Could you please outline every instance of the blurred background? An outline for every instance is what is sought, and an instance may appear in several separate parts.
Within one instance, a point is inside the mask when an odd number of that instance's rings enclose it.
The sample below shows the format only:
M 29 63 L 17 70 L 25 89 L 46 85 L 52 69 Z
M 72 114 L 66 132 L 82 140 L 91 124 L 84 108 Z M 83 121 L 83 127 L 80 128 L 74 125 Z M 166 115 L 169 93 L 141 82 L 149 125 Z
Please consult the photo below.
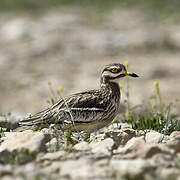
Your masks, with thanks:
M 108 63 L 130 61 L 129 71 L 133 71 L 140 75 L 140 79 L 130 79 L 130 86 L 131 100 L 136 104 L 141 103 L 152 95 L 154 88 L 153 81 L 159 81 L 163 102 L 169 102 L 178 99 L 180 95 L 180 13 L 180 0 L 153 0 L 149 1 L 139 0 L 113 0 L 109 1 L 97 0 L 1 0 L 0 7 L 0 113 L 17 112 L 23 113 L 36 112 L 48 106 L 47 100 L 51 95 L 47 82 L 51 82 L 53 90 L 59 87 L 64 87 L 63 96 L 73 93 L 99 87 L 100 74 L 103 66 Z M 125 81 L 120 82 L 125 86 Z

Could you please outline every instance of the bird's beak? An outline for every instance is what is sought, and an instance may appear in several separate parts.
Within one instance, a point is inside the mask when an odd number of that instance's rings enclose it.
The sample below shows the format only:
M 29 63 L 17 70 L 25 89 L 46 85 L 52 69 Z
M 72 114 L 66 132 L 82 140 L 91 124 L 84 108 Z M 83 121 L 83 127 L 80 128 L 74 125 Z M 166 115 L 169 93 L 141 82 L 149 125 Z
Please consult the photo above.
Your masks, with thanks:
M 125 71 L 126 72 L 121 73 L 125 75 L 124 76 L 137 77 L 139 77 L 137 74 Z

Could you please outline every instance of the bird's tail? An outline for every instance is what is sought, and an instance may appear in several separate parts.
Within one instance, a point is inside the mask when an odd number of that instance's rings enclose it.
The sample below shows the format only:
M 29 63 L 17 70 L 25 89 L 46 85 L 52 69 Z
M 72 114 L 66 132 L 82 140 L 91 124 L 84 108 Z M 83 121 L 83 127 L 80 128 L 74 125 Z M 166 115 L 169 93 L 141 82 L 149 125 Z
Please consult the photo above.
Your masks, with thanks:
M 45 123 L 49 123 L 47 122 L 54 121 L 52 120 L 56 117 L 54 116 L 57 115 L 56 111 L 52 111 L 49 109 L 45 109 L 47 110 L 44 110 L 33 115 L 31 115 L 28 117 L 24 119 L 19 122 L 19 126 L 28 126 L 39 125 Z

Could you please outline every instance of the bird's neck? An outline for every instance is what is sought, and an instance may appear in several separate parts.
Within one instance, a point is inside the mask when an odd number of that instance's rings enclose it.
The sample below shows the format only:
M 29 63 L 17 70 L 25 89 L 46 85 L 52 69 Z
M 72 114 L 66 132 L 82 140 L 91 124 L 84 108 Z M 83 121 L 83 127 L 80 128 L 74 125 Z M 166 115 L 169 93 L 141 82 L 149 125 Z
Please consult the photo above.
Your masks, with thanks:
M 110 98 L 111 103 L 112 102 L 116 102 L 112 104 L 115 106 L 116 112 L 118 112 L 119 108 L 121 94 L 120 92 L 120 88 L 117 82 L 109 81 L 108 80 L 106 81 L 101 80 L 101 88 L 102 92 L 104 92 L 107 96 L 104 97 L 106 98 Z
M 102 89 L 106 89 L 110 91 L 115 95 L 120 95 L 120 90 L 119 86 L 117 82 L 111 81 L 107 79 L 103 78 L 101 78 L 101 85 L 100 85 Z

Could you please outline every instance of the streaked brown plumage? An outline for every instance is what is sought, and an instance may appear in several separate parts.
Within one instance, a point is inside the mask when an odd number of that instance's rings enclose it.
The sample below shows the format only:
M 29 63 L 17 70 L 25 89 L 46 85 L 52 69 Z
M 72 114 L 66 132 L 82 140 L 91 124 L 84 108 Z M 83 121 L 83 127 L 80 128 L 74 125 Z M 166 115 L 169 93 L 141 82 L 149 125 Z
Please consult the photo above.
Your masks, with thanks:
M 60 100 L 60 101 L 45 110 L 40 112 L 21 121 L 19 124 L 24 126 L 41 125 L 42 123 L 49 124 L 58 124 L 65 129 L 70 127 L 74 131 L 79 131 L 92 132 L 97 130 L 109 124 L 114 118 L 117 114 L 119 108 L 120 100 L 120 89 L 118 84 L 114 81 L 122 77 L 128 76 L 137 77 L 137 75 L 133 73 L 128 73 L 124 65 L 120 64 L 112 64 L 105 66 L 102 72 L 101 77 L 101 82 L 100 89 L 96 90 L 92 90 L 75 94 Z

